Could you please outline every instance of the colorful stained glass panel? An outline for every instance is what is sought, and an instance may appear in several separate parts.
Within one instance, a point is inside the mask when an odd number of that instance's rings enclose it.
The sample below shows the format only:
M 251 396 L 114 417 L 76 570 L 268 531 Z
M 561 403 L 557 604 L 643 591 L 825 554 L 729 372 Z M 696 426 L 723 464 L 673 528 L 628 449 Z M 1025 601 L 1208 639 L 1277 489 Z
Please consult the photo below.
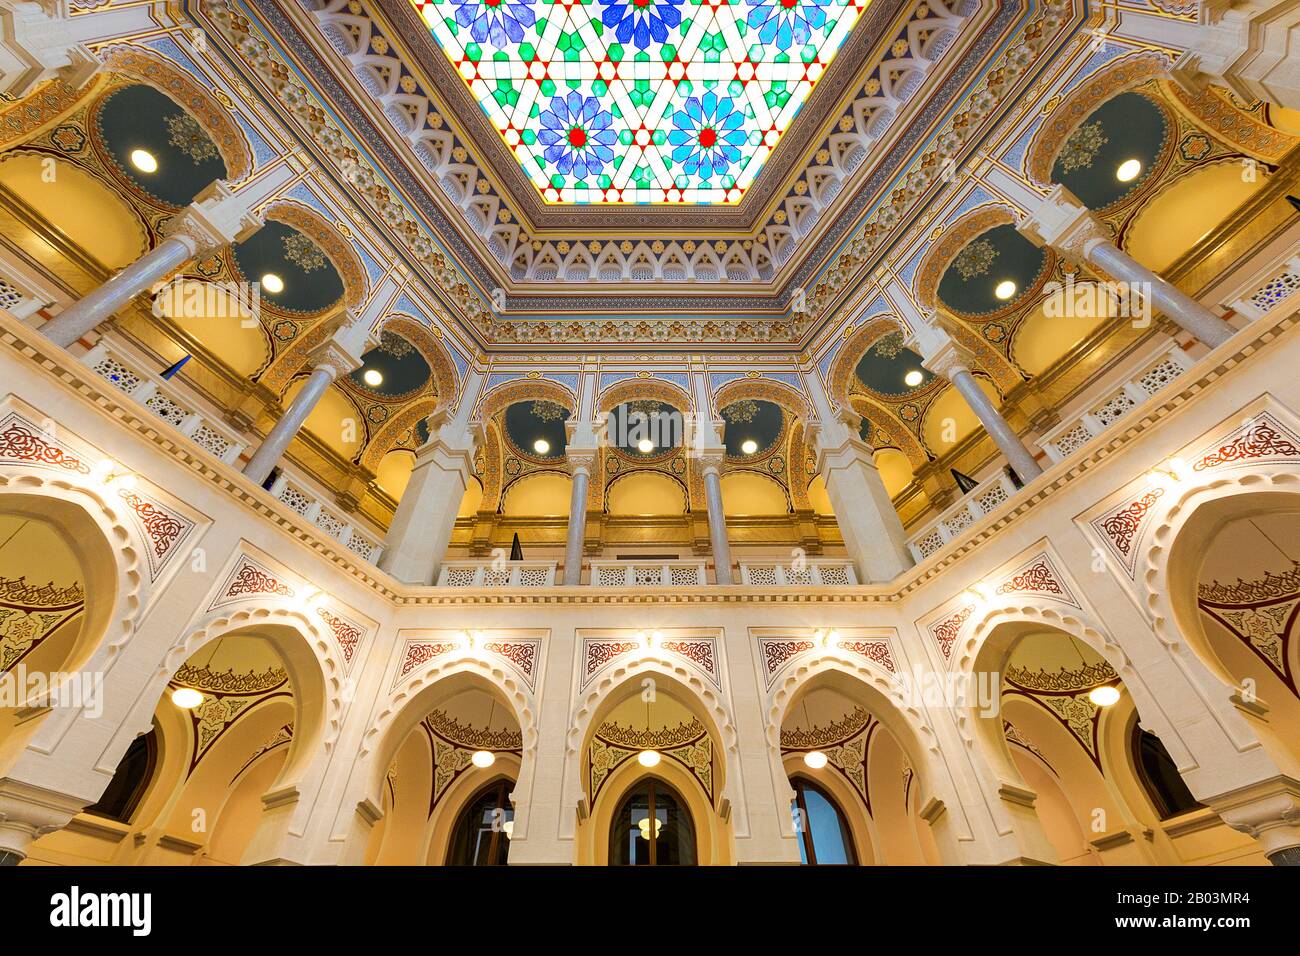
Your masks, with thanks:
M 553 203 L 738 203 L 862 14 L 870 0 L 413 0 L 433 35 L 544 199 Z

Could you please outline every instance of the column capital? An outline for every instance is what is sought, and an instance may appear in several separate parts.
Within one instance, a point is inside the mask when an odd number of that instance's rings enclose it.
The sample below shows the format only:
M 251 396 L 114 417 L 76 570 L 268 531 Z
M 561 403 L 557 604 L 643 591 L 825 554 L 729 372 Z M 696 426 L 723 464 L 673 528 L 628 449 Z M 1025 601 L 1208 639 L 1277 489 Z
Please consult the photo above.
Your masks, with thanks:
M 68 0 L 42 0 L 35 2 L 3 1 L 0 5 L 0 91 L 20 100 L 42 82 L 57 77 L 74 90 L 80 88 L 98 72 L 103 64 L 86 45 L 75 40 L 72 33 Z
M 361 360 L 341 343 L 334 338 L 324 343 L 312 353 L 311 361 L 316 369 L 329 369 L 333 381 L 342 376 L 346 376 L 361 366 Z
M 1190 46 L 1178 58 L 1169 71 L 1172 79 L 1189 94 L 1199 95 L 1209 83 L 1225 86 L 1244 101 L 1260 99 L 1294 109 L 1297 105 L 1297 71 L 1289 63 L 1288 51 L 1293 50 L 1297 31 L 1300 26 L 1300 6 L 1265 0 L 1200 0 L 1199 21 Z
M 922 355 L 922 365 L 928 370 L 951 381 L 954 376 L 964 371 L 968 372 L 974 359 L 967 350 L 952 339 L 948 332 L 936 325 L 921 325 L 914 329 L 907 340 L 907 345 L 917 350 Z
M 222 247 L 247 238 L 263 226 L 263 219 L 250 209 L 246 200 L 236 193 L 223 181 L 216 180 L 197 196 L 193 203 L 168 221 L 163 231 L 166 236 L 182 239 L 194 247 L 194 255 L 203 255 Z
M 579 472 L 590 476 L 599 458 L 600 450 L 598 446 L 574 445 L 568 445 L 565 450 L 566 460 L 566 467 L 570 474 L 576 476 Z
M 1091 248 L 1102 243 L 1113 243 L 1112 236 L 1082 203 L 1063 185 L 1057 184 L 1034 208 L 1026 212 L 1016 225 L 1017 230 L 1039 246 L 1048 246 L 1078 261 L 1086 261 Z
M 724 444 L 701 446 L 696 451 L 696 456 L 700 461 L 704 475 L 712 472 L 720 475 L 725 462 L 727 452 Z
M 19 857 L 26 857 L 29 846 L 38 837 L 66 826 L 74 816 L 84 808 L 89 801 L 12 778 L 0 779 L 0 855 L 13 854 Z
M 1268 857 L 1300 846 L 1300 783 L 1284 774 L 1225 794 L 1203 798 L 1203 802 L 1212 808 L 1231 827 L 1256 839 Z

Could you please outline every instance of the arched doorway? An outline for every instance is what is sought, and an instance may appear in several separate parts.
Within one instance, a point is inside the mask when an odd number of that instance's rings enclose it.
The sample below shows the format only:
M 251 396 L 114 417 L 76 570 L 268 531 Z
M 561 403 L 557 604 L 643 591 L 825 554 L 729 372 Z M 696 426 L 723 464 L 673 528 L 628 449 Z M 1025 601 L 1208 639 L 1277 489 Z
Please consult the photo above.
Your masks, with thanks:
M 873 698 L 864 682 L 839 670 L 827 670 L 805 683 L 786 708 L 780 729 L 781 766 L 791 789 L 791 818 L 801 860 L 806 864 L 843 864 L 932 865 L 940 863 L 940 853 L 929 823 L 920 818 L 920 785 L 914 761 L 892 728 L 882 718 L 882 702 Z
M 459 817 L 452 835 L 446 861 L 447 865 L 464 866 L 507 865 L 514 814 L 509 797 L 513 784 L 508 778 L 500 778 L 484 787 L 469 801 Z
M 613 815 L 609 841 L 609 865 L 694 866 L 697 860 L 695 832 L 686 803 L 670 784 L 654 776 L 646 776 L 629 790 Z
M 1263 861 L 1249 839 L 1230 828 L 1191 797 L 1163 743 L 1152 730 L 1140 727 L 1135 701 L 1114 666 L 1090 643 L 1045 622 L 1008 621 L 993 628 L 976 658 L 975 672 L 1002 674 L 997 707 L 978 716 L 978 735 L 995 776 L 1010 790 L 1023 789 L 1028 808 L 1023 817 L 1025 827 L 1038 827 L 1061 865 L 1160 865 L 1218 862 L 1255 863 Z
M 727 768 L 726 733 L 731 724 L 688 685 L 653 666 L 631 673 L 607 691 L 581 726 L 582 742 L 576 766 L 581 775 L 577 782 L 583 807 L 591 809 L 580 819 L 575 835 L 575 860 L 581 865 L 606 865 L 616 857 L 612 840 L 632 839 L 631 826 L 648 817 L 648 805 L 638 796 L 637 810 L 642 811 L 633 821 L 628 803 L 649 776 L 658 781 L 656 793 L 668 793 L 684 828 L 688 821 L 692 837 L 691 864 L 726 865 L 734 859 L 733 837 L 724 808 Z M 630 842 L 625 857 L 635 860 Z M 658 808 L 669 806 L 660 800 Z
M 383 778 L 382 817 L 370 832 L 363 862 L 378 865 L 506 865 L 514 819 L 513 791 L 521 769 L 523 736 L 514 711 L 484 678 L 462 673 L 438 682 L 443 691 L 416 705 L 424 713 L 403 736 Z

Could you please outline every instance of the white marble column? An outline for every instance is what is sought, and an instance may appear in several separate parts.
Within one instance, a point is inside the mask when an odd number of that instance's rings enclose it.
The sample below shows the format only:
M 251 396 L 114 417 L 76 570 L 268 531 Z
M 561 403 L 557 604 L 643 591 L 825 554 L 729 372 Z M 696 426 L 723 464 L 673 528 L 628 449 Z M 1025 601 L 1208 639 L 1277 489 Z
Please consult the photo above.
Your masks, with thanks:
M 101 63 L 91 50 L 74 36 L 67 0 L 0 0 L 0 92 L 19 100 L 48 79 L 59 77 L 72 89 L 80 88 L 100 69 Z
M 566 450 L 568 465 L 572 478 L 571 494 L 568 523 L 563 584 L 568 585 L 580 585 L 581 575 L 586 526 L 587 504 L 591 474 L 597 460 L 598 448 L 569 445 Z
M 857 567 L 859 579 L 866 583 L 889 582 L 914 564 L 903 526 L 874 461 L 874 450 L 857 435 L 857 413 L 842 409 L 841 420 L 827 424 L 815 423 L 814 432 L 818 472 L 823 477 L 847 551 Z
M 1208 83 L 1225 87 L 1247 102 L 1258 99 L 1291 109 L 1300 109 L 1300 0 L 1200 0 L 1198 28 L 1191 34 L 1189 46 L 1170 70 L 1173 78 L 1190 91 L 1196 91 Z
M 1017 229 L 1037 244 L 1050 246 L 1070 258 L 1089 263 L 1113 280 L 1126 284 L 1130 295 L 1136 294 L 1149 299 L 1152 305 L 1176 324 L 1212 348 L 1226 342 L 1234 333 L 1233 328 L 1207 308 L 1133 259 L 1113 242 L 1108 232 L 1064 186 L 1057 184 L 1048 195 L 1017 224 Z
M 725 513 L 721 491 L 720 476 L 725 458 L 725 446 L 704 447 L 700 453 L 705 489 L 707 514 L 711 546 L 715 565 L 716 584 L 729 585 L 733 583 L 731 554 L 727 532 Z
M 969 369 L 970 358 L 943 329 L 931 325 L 917 324 L 908 345 L 916 348 L 923 357 L 923 365 L 937 375 L 947 378 L 962 396 L 1013 469 L 1023 482 L 1028 483 L 1041 474 L 1042 470 L 1033 455 L 977 382 Z
M 59 315 L 42 326 L 41 331 L 50 339 L 67 349 L 84 335 L 112 317 L 138 295 L 167 279 L 191 259 L 252 235 L 262 224 L 261 218 L 252 212 L 245 196 L 232 192 L 224 182 L 216 181 L 167 224 L 167 237 L 154 249 L 70 306 Z
M 476 372 L 462 390 L 460 405 L 456 411 L 443 404 L 428 420 L 430 437 L 416 453 L 416 462 L 406 489 L 397 507 L 387 535 L 380 567 L 405 584 L 432 585 L 448 547 L 460 505 L 472 474 L 475 454 L 482 441 L 482 425 L 471 417 L 482 376 Z
M 316 353 L 313 371 L 284 414 L 273 427 L 244 468 L 244 475 L 257 484 L 263 484 L 280 461 L 313 410 L 339 376 L 348 374 L 360 365 L 360 360 L 336 341 L 329 341 Z
M 861 418 L 849 408 L 833 406 L 820 376 L 814 367 L 802 369 L 802 377 L 813 404 L 816 419 L 809 422 L 809 430 L 815 443 L 818 473 L 823 477 L 848 554 L 855 563 L 860 580 L 869 583 L 890 581 L 914 563 L 902 523 L 875 465 L 873 449 L 859 437 Z

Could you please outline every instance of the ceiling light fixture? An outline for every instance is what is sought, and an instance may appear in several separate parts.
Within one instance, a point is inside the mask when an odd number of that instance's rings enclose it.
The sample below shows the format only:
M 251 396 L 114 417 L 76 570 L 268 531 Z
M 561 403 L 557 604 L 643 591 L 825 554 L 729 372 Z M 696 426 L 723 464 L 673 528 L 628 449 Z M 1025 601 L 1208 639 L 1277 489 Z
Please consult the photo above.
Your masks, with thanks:
M 1128 183 L 1138 178 L 1142 171 L 1142 163 L 1136 159 L 1128 159 L 1121 163 L 1116 170 L 1116 178 L 1121 182 Z
M 383 375 L 378 369 L 368 369 L 363 374 L 363 380 L 368 386 L 377 387 L 383 383 L 384 379 Z
M 1003 280 L 996 285 L 994 292 L 995 296 L 1000 300 L 1005 301 L 1010 299 L 1016 294 L 1017 288 L 1016 284 L 1010 280 Z
M 272 294 L 277 294 L 283 291 L 284 287 L 284 283 L 281 277 L 274 273 L 265 273 L 261 279 L 261 284 L 265 290 Z
M 1118 688 L 1111 685 L 1104 685 L 1093 688 L 1089 693 L 1089 698 L 1092 703 L 1100 707 L 1107 707 L 1117 703 L 1121 696 Z
M 638 440 L 637 447 L 640 452 L 644 454 L 649 454 L 655 450 L 655 443 L 651 440 L 647 438 Z
M 545 438 L 539 438 L 534 442 L 533 447 L 534 451 L 540 455 L 545 455 L 549 453 L 551 445 Z
M 752 439 L 747 439 L 742 443 L 741 448 L 742 452 L 747 455 L 753 455 L 758 449 L 758 445 L 756 441 Z
M 180 687 L 172 693 L 171 700 L 174 705 L 182 709 L 191 710 L 196 708 L 203 703 L 204 697 L 202 693 L 192 688 Z
M 640 832 L 640 838 L 649 841 L 651 834 L 652 819 L 648 816 L 639 820 L 637 825 Z M 656 818 L 653 821 L 653 838 L 657 839 L 664 823 Z
M 914 369 L 906 373 L 904 380 L 905 385 L 914 388 L 920 385 L 924 378 L 923 373 L 919 370 Z
M 643 750 L 638 755 L 638 761 L 642 767 L 652 768 L 658 765 L 661 759 L 660 754 L 655 750 Z
M 818 750 L 814 750 L 805 754 L 803 759 L 806 766 L 811 769 L 816 770 L 824 768 L 828 761 L 827 754 Z
M 496 759 L 495 754 L 490 751 L 484 750 L 478 750 L 472 754 L 471 761 L 474 766 L 480 768 L 487 768 L 494 764 Z
M 129 158 L 132 165 L 139 171 L 150 175 L 158 170 L 158 163 L 153 154 L 146 150 L 142 149 L 135 149 L 130 153 Z

